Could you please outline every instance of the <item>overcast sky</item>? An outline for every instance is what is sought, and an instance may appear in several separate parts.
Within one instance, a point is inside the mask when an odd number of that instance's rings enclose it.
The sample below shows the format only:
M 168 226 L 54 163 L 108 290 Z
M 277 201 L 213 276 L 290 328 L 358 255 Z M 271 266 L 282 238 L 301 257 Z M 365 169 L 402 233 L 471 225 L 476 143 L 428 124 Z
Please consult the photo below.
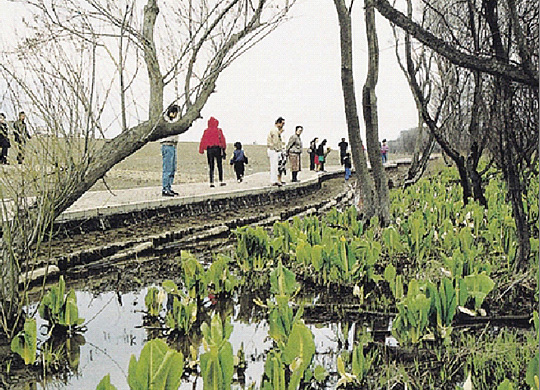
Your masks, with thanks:
M 339 30 L 336 12 L 332 0 L 298 0 L 290 15 L 291 19 L 238 59 L 220 75 L 217 84 L 217 92 L 212 95 L 202 112 L 203 118 L 196 121 L 191 129 L 180 137 L 184 141 L 198 141 L 207 124 L 207 119 L 212 115 L 219 120 L 228 142 L 241 141 L 245 143 L 266 143 L 266 135 L 273 126 L 276 118 L 282 115 L 286 120 L 284 139 L 288 139 L 297 124 L 304 126 L 303 140 L 306 145 L 314 137 L 327 138 L 331 147 L 335 147 L 342 136 L 348 138 L 345 118 L 340 76 L 340 61 Z M 380 53 L 380 71 L 377 89 L 380 138 L 395 139 L 401 130 L 416 126 L 416 111 L 411 93 L 395 58 L 393 36 L 388 23 L 383 18 L 377 17 Z M 359 112 L 361 116 L 361 93 L 367 70 L 367 45 L 364 31 L 363 2 L 357 2 L 353 16 L 354 72 Z M 5 41 L 12 33 L 13 26 L 20 12 L 13 12 L 14 5 L 6 0 L 0 0 L 0 23 L 1 39 Z M 364 136 L 363 118 L 360 117 L 363 140 Z
M 333 0 L 300 0 L 293 8 L 291 20 L 281 26 L 263 41 L 239 59 L 221 75 L 217 85 L 217 93 L 212 96 L 203 111 L 204 119 L 195 123 L 193 133 L 198 134 L 205 128 L 207 117 L 212 116 L 218 118 L 228 140 L 254 140 L 260 143 L 266 143 L 266 134 L 278 116 L 283 116 L 286 120 L 285 138 L 292 134 L 297 123 L 304 126 L 303 141 L 307 143 L 316 136 L 328 139 L 330 146 L 335 147 L 342 136 L 348 139 L 340 75 L 340 61 L 339 28 Z M 380 70 L 377 90 L 379 114 L 379 138 L 396 139 L 401 130 L 416 126 L 417 114 L 411 92 L 395 58 L 393 34 L 385 19 L 377 18 L 380 52 Z M 354 40 L 354 71 L 359 115 L 362 115 L 361 94 L 367 71 L 367 42 L 365 37 L 362 2 L 357 2 L 353 16 Z M 363 119 L 360 117 L 362 137 L 365 141 Z M 194 139 L 190 131 L 182 138 L 188 140 Z

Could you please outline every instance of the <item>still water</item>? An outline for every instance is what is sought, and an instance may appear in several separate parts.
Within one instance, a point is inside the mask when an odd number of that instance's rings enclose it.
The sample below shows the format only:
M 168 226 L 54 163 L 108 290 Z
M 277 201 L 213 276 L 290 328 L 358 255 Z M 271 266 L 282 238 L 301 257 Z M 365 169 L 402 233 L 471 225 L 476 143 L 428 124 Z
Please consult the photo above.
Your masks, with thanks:
M 127 382 L 129 360 L 133 354 L 138 358 L 144 345 L 148 340 L 148 331 L 142 327 L 145 307 L 144 300 L 148 288 L 133 292 L 121 294 L 114 292 L 106 292 L 98 295 L 82 291 L 76 291 L 80 317 L 84 318 L 86 327 L 79 344 L 71 343 L 71 372 L 60 377 L 50 378 L 36 384 L 36 389 L 45 390 L 59 389 L 82 390 L 94 390 L 105 375 L 110 374 L 111 383 L 120 390 L 129 389 Z M 233 329 L 230 339 L 235 354 L 243 346 L 247 365 L 244 384 L 234 383 L 233 388 L 239 389 L 246 388 L 252 383 L 261 384 L 266 353 L 272 347 L 272 340 L 268 338 L 268 325 L 265 320 L 250 323 L 239 319 L 240 305 L 234 305 L 231 312 Z M 334 351 L 338 350 L 336 334 L 340 326 L 338 323 L 325 326 L 308 325 L 313 334 L 316 347 L 315 364 L 321 364 L 328 370 L 335 370 L 336 355 Z M 203 383 L 200 377 L 191 376 L 182 383 L 181 389 L 203 389 Z M 41 327 L 41 338 L 45 338 L 45 328 Z M 44 322 L 38 318 L 38 329 Z M 201 352 L 200 339 L 196 342 Z

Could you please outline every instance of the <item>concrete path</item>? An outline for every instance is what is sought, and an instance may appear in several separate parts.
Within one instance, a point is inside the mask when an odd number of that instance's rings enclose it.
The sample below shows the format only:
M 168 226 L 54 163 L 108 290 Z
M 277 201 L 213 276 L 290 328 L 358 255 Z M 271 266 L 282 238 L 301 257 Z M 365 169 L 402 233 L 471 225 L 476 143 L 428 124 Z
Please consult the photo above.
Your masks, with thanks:
M 286 185 L 282 187 L 271 186 L 268 172 L 262 172 L 246 176 L 241 184 L 236 181 L 228 181 L 225 186 L 220 186 L 218 182 L 215 188 L 210 188 L 209 183 L 186 183 L 173 185 L 173 189 L 181 195 L 173 197 L 163 197 L 161 193 L 161 187 L 141 187 L 137 188 L 107 191 L 90 191 L 86 193 L 61 215 L 59 220 L 71 220 L 100 215 L 107 215 L 125 212 L 130 212 L 148 208 L 166 207 L 170 205 L 179 205 L 207 199 L 216 199 L 236 193 L 241 193 L 264 190 L 264 191 L 285 189 L 290 186 L 303 185 L 317 181 L 324 175 L 335 175 L 344 170 L 341 166 L 328 166 L 326 172 L 317 172 L 304 170 L 299 173 L 299 183 L 290 183 L 290 172 L 285 179 Z
M 342 166 L 326 166 L 326 172 L 317 172 L 304 170 L 299 173 L 299 183 L 290 183 L 290 171 L 285 179 L 287 183 L 284 187 L 275 187 L 270 184 L 269 172 L 262 172 L 246 176 L 243 182 L 228 181 L 226 186 L 219 186 L 219 182 L 214 188 L 210 188 L 209 183 L 186 183 L 173 185 L 173 189 L 181 195 L 173 197 L 163 197 L 161 193 L 161 187 L 141 187 L 137 188 L 107 191 L 90 191 L 86 193 L 61 215 L 56 221 L 62 221 L 84 219 L 91 217 L 138 211 L 151 208 L 161 208 L 192 203 L 207 200 L 225 198 L 233 194 L 259 193 L 265 191 L 278 191 L 296 186 L 310 185 L 318 181 L 323 176 L 335 176 L 345 172 Z M 410 165 L 410 159 L 401 159 L 384 164 L 385 169 L 393 169 L 402 164 Z

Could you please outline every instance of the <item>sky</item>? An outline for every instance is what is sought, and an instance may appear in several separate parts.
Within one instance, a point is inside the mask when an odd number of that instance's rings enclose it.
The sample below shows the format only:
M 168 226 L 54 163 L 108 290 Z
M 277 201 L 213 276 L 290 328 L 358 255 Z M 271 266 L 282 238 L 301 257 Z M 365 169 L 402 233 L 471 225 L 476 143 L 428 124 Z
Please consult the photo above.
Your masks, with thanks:
M 283 116 L 286 120 L 284 139 L 293 134 L 295 125 L 304 125 L 303 141 L 306 145 L 313 137 L 327 138 L 329 146 L 336 147 L 342 136 L 348 139 L 341 85 L 341 67 L 338 20 L 334 5 L 332 0 L 301 0 L 293 8 L 290 20 L 281 26 L 263 41 L 233 63 L 220 77 L 217 84 L 217 93 L 212 96 L 203 111 L 203 119 L 194 124 L 192 132 L 199 134 L 204 130 L 207 117 L 212 116 L 217 118 L 228 140 L 252 140 L 262 144 L 266 143 L 266 135 L 278 117 Z M 392 30 L 386 20 L 381 17 L 377 19 L 380 49 L 380 70 L 377 88 L 379 123 L 379 138 L 396 139 L 401 131 L 417 125 L 417 113 L 413 98 L 406 80 L 399 67 L 395 56 Z M 353 63 L 359 115 L 362 115 L 361 93 L 367 72 L 367 43 L 364 31 L 364 19 L 361 2 L 357 1 L 353 18 Z M 365 141 L 363 119 L 360 117 L 362 137 Z M 181 137 L 186 140 L 192 140 L 191 131 Z
M 329 147 L 336 147 L 342 137 L 348 138 L 344 110 L 343 96 L 341 87 L 339 29 L 336 11 L 332 0 L 298 0 L 289 15 L 290 19 L 254 47 L 233 62 L 218 78 L 216 90 L 202 111 L 202 119 L 197 120 L 189 130 L 180 136 L 181 141 L 199 141 L 210 116 L 217 118 L 228 142 L 240 141 L 245 144 L 265 144 L 267 134 L 279 116 L 286 118 L 284 140 L 293 134 L 296 125 L 304 126 L 303 141 L 307 145 L 312 138 L 327 139 Z M 379 138 L 396 139 L 401 131 L 416 126 L 417 114 L 412 95 L 395 57 L 393 34 L 387 21 L 378 15 L 377 24 L 380 51 L 379 78 L 376 90 L 378 102 Z M 362 137 L 365 141 L 361 102 L 361 93 L 367 71 L 367 43 L 364 30 L 363 2 L 357 1 L 353 13 L 353 66 Z M 5 0 L 0 0 L 0 39 L 5 40 L 10 34 L 21 12 L 16 12 L 20 6 Z M 114 136 L 114 131 L 107 136 Z

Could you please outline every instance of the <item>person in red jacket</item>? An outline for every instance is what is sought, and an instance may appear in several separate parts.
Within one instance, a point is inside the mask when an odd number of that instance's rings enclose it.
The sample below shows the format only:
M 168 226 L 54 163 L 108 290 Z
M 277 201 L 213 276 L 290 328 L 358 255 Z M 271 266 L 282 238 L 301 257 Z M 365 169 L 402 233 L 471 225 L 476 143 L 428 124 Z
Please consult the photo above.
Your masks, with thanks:
M 217 119 L 212 116 L 208 121 L 208 127 L 204 132 L 202 136 L 199 148 L 199 153 L 203 154 L 206 149 L 209 168 L 210 187 L 214 187 L 214 161 L 217 165 L 220 184 L 222 186 L 227 185 L 223 180 L 223 171 L 222 162 L 226 157 L 225 153 L 226 147 L 226 141 L 221 128 L 218 128 L 219 123 Z

